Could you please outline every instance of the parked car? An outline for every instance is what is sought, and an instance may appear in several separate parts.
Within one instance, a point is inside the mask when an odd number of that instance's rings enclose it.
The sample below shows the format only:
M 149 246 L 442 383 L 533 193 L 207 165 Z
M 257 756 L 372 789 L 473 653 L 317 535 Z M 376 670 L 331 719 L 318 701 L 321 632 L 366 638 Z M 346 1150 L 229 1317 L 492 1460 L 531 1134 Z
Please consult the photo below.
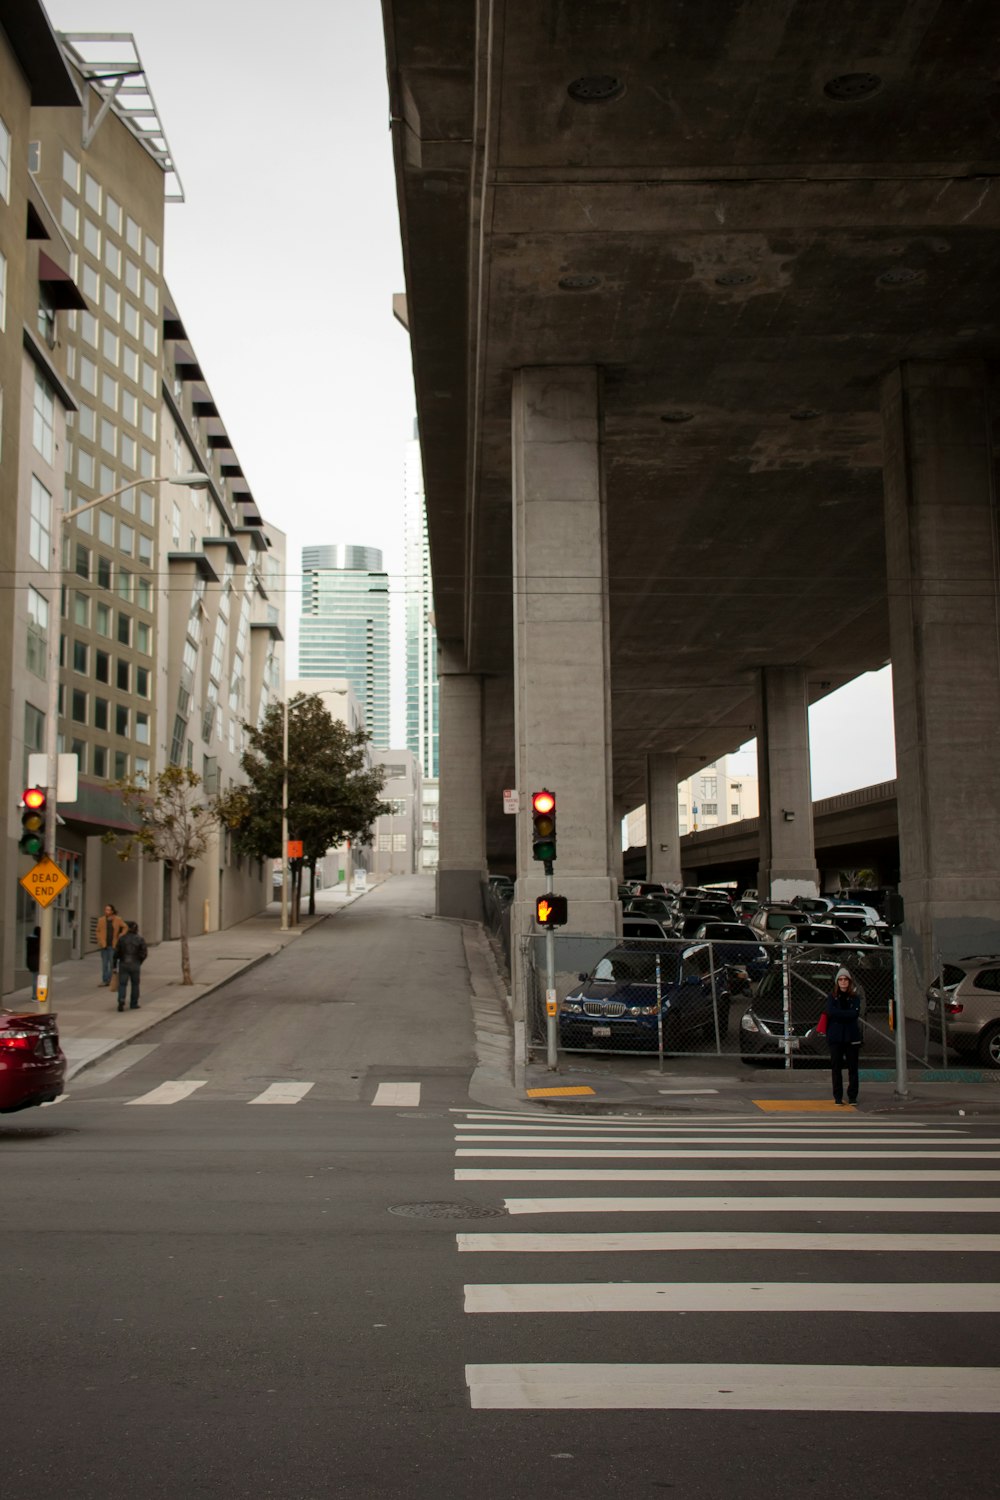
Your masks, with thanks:
M 944 964 L 927 991 L 927 1022 L 930 1040 L 942 1042 L 942 1012 L 949 1046 L 960 1054 L 975 1055 L 984 1066 L 1000 1070 L 1000 955 L 980 955 Z
M 65 1078 L 66 1060 L 60 1045 L 56 1016 L 0 1010 L 0 1113 L 10 1113 L 29 1107 L 53 1101 L 61 1094 Z
M 623 918 L 622 931 L 624 939 L 647 939 L 665 940 L 668 934 L 659 921 L 652 917 L 644 915 L 626 913 Z
M 778 940 L 782 943 L 796 943 L 828 946 L 848 943 L 848 936 L 843 930 L 831 923 L 815 923 L 804 919 L 781 929 L 778 934 Z
M 672 1052 L 696 1050 L 699 1043 L 715 1035 L 715 1007 L 710 979 L 705 978 L 694 964 L 687 963 L 677 947 L 643 952 L 621 945 L 607 952 L 561 1003 L 559 1009 L 560 1043 L 566 1050 L 657 1051 L 657 958 L 659 962 L 659 991 L 662 1008 L 665 1050 Z M 720 1031 L 724 1034 L 728 1027 L 729 996 L 724 983 L 716 985 Z
M 893 930 L 883 922 L 861 929 L 856 938 L 860 943 L 872 946 L 880 946 L 891 947 L 893 939 Z
M 749 922 L 749 919 L 758 908 L 759 904 L 756 899 L 740 898 L 734 905 L 734 909 L 738 921 L 743 922 Z
M 628 914 L 642 914 L 654 917 L 658 920 L 669 917 L 672 912 L 672 907 L 666 900 L 653 897 L 630 898 L 623 906 L 624 912 Z
M 763 941 L 776 941 L 781 930 L 789 925 L 793 925 L 802 913 L 790 903 L 768 903 L 759 907 L 750 919 L 749 926 Z
M 839 963 L 829 960 L 801 960 L 789 966 L 788 981 L 789 1011 L 787 1029 L 789 1051 L 804 1058 L 827 1059 L 828 1051 L 824 1037 L 815 1030 L 832 990 Z M 741 1019 L 740 1026 L 740 1053 L 744 1062 L 785 1055 L 785 1001 L 784 976 L 780 966 L 771 969 L 764 977 Z
M 830 914 L 833 920 L 840 922 L 842 916 L 850 915 L 863 917 L 867 926 L 881 920 L 879 912 L 871 906 L 860 903 L 835 901 L 830 910 Z
M 741 923 L 708 921 L 701 924 L 693 934 L 695 941 L 704 941 L 712 944 L 719 961 L 725 964 L 729 972 L 731 982 L 730 987 L 734 993 L 743 993 L 760 980 L 770 967 L 770 958 L 764 945 L 753 937 Z
M 793 898 L 792 903 L 805 913 L 819 913 L 828 912 L 833 904 L 831 899 L 823 897 L 808 897 L 799 895 Z
M 653 896 L 662 897 L 667 894 L 667 889 L 662 883 L 635 880 L 627 882 L 633 897 L 652 895 Z
M 853 940 L 857 942 L 860 938 L 860 933 L 871 925 L 871 920 L 862 913 L 838 906 L 832 909 L 829 915 L 829 924 L 835 926 Z

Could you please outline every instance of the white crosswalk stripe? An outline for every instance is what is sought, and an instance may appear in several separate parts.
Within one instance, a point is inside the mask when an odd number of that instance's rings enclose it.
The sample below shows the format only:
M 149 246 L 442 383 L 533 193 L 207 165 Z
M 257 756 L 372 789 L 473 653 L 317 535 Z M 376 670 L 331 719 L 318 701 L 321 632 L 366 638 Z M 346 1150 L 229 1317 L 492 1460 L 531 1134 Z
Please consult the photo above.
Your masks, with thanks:
M 946 1316 L 1000 1314 L 1000 1278 L 975 1279 L 1000 1251 L 1000 1234 L 989 1230 L 1000 1211 L 1000 1171 L 984 1164 L 1000 1160 L 1000 1137 L 976 1136 L 959 1127 L 845 1116 L 816 1120 L 684 1115 L 683 1120 L 470 1110 L 453 1112 L 456 1183 L 570 1183 L 543 1196 L 504 1198 L 510 1218 L 544 1217 L 545 1229 L 457 1234 L 456 1247 L 463 1257 L 574 1255 L 584 1278 L 576 1281 L 517 1280 L 503 1260 L 500 1280 L 464 1283 L 464 1310 L 477 1318 L 512 1317 L 527 1331 L 510 1363 L 465 1365 L 470 1402 L 478 1409 L 539 1410 L 582 1409 L 991 1413 L 1000 1411 L 1000 1367 L 971 1358 L 967 1367 L 926 1363 L 932 1332 L 907 1344 L 907 1333 L 921 1317 L 940 1330 Z M 880 1365 L 809 1364 L 811 1321 L 833 1311 L 864 1326 L 878 1318 Z M 736 1364 L 711 1360 L 727 1350 L 726 1318 L 740 1316 L 740 1353 L 752 1353 L 745 1318 L 755 1313 L 751 1328 L 769 1329 L 771 1318 L 799 1314 L 794 1352 L 804 1363 L 773 1363 L 774 1335 L 762 1334 L 762 1361 Z M 714 1319 L 691 1361 L 659 1364 L 648 1314 L 661 1313 L 654 1326 L 673 1344 L 670 1319 L 695 1314 Z M 601 1361 L 602 1330 L 627 1330 L 634 1314 L 635 1341 L 654 1361 Z M 598 1318 L 588 1337 L 594 1363 L 558 1362 L 562 1331 L 581 1318 Z M 810 1280 L 798 1254 L 821 1255 L 824 1274 Z M 623 1230 L 585 1227 L 590 1216 L 623 1218 Z M 642 1256 L 640 1274 L 622 1280 L 622 1257 Z M 578 1197 L 573 1184 L 608 1183 L 611 1190 Z M 922 1274 L 894 1271 L 886 1256 L 902 1256 Z M 640 1215 L 657 1216 L 666 1228 L 630 1227 Z M 533 1363 L 530 1342 L 537 1328 L 546 1361 Z M 851 1257 L 859 1253 L 871 1275 L 850 1276 Z M 601 1257 L 611 1255 L 617 1269 L 600 1278 Z M 830 1265 L 840 1268 L 840 1280 L 830 1282 Z M 697 1266 L 702 1279 L 684 1279 Z
M 410 1107 L 419 1105 L 420 1101 L 421 1086 L 419 1082 L 402 1082 L 398 1083 L 380 1083 L 371 1102 L 373 1106 L 402 1107 Z
M 205 1087 L 207 1080 L 195 1081 L 167 1081 L 145 1094 L 126 1101 L 128 1105 L 164 1106 L 179 1103 L 199 1089 Z
M 316 1086 L 312 1082 L 280 1081 L 271 1084 L 264 1091 L 247 1102 L 254 1105 L 296 1104 Z

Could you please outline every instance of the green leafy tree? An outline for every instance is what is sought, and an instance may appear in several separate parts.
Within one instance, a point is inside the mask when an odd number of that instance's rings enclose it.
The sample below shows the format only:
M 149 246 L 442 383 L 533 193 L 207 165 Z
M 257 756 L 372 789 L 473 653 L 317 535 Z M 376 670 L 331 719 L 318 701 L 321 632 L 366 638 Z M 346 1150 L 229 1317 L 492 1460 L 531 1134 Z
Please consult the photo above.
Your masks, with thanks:
M 175 876 L 179 911 L 182 985 L 192 985 L 189 945 L 189 888 L 194 866 L 206 852 L 219 820 L 215 800 L 206 801 L 200 776 L 188 768 L 171 765 L 154 775 L 150 783 L 126 780 L 116 783 L 125 806 L 135 822 L 134 830 L 126 833 L 106 832 L 104 842 L 114 846 L 122 862 L 145 857 L 168 864 Z
M 390 808 L 380 797 L 384 781 L 384 769 L 367 767 L 365 750 L 371 736 L 362 730 L 353 730 L 331 716 L 318 694 L 299 694 L 288 703 L 288 838 L 303 842 L 303 865 L 311 871 L 310 914 L 315 910 L 315 866 L 328 850 L 349 840 L 354 844 L 369 844 L 375 819 Z M 248 782 L 223 795 L 217 803 L 218 816 L 232 829 L 237 849 L 260 860 L 280 857 L 283 766 L 283 703 L 271 703 L 258 727 L 247 724 L 248 744 L 241 761 Z M 300 894 L 301 866 L 295 872 L 295 897 Z

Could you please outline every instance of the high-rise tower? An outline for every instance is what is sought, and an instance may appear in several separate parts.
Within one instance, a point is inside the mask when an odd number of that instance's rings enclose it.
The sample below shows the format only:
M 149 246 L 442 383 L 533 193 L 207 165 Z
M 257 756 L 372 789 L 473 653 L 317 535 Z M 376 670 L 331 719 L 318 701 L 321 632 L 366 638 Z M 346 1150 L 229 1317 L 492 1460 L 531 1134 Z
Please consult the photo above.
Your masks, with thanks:
M 380 548 L 337 544 L 302 548 L 303 594 L 299 655 L 299 678 L 347 677 L 364 709 L 366 729 L 371 733 L 374 748 L 386 748 L 390 745 L 389 583 Z
M 418 759 L 425 780 L 438 778 L 438 712 L 437 641 L 433 618 L 433 599 L 420 447 L 414 423 L 414 438 L 406 444 L 404 464 L 405 509 L 404 515 L 405 570 L 406 684 L 406 744 Z

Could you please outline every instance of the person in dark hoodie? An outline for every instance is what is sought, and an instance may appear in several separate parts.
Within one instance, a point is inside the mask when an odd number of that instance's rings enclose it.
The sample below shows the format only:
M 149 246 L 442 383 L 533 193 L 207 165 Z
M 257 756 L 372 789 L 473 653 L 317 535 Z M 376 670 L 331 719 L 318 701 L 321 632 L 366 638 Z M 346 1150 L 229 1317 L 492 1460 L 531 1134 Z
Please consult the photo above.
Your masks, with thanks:
M 125 1007 L 125 999 L 131 982 L 130 1009 L 139 1009 L 140 978 L 141 966 L 147 956 L 148 949 L 145 941 L 139 933 L 137 921 L 128 921 L 126 932 L 120 937 L 116 946 L 115 953 L 118 970 L 118 1011 L 123 1011 Z
M 845 1064 L 848 1071 L 847 1103 L 852 1104 L 857 1102 L 859 1090 L 858 1066 L 862 1036 L 861 1010 L 862 998 L 853 978 L 846 968 L 841 967 L 835 977 L 833 994 L 829 997 L 825 1009 L 827 1020 L 826 1036 L 831 1058 L 833 1099 L 837 1105 L 843 1104 L 843 1071 Z

